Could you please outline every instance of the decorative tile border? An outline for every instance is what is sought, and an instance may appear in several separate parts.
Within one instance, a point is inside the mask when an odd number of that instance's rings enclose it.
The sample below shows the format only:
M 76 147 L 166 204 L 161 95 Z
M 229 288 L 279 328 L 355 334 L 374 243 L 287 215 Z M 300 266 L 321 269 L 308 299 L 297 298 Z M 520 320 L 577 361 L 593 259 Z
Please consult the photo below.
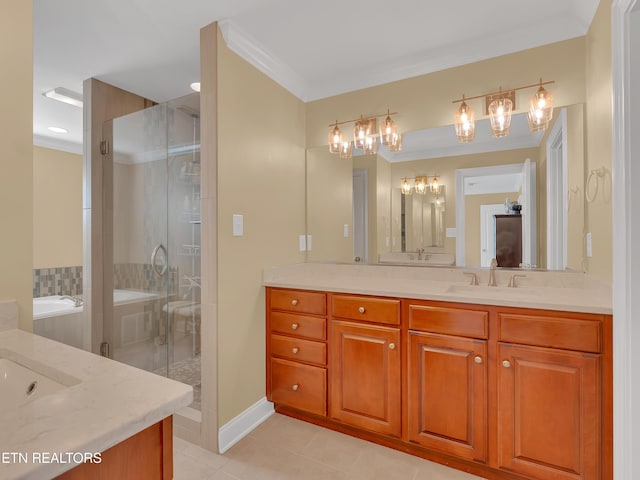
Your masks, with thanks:
M 55 295 L 82 295 L 83 289 L 83 266 L 75 266 L 73 267 L 62 267 L 39 269 L 33 269 L 33 298 Z

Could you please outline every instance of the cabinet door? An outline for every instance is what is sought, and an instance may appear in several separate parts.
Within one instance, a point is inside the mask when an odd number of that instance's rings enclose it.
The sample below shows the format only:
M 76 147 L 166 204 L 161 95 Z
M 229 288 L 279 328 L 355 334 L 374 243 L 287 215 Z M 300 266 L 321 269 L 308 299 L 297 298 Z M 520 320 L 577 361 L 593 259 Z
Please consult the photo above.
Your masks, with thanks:
M 601 478 L 601 407 L 600 376 L 601 364 L 600 355 L 532 347 L 518 346 L 500 343 L 498 347 L 498 455 L 499 467 L 536 479 L 573 480 L 595 480 Z
M 470 460 L 487 461 L 487 341 L 444 335 L 410 332 L 408 372 L 408 431 L 409 440 L 429 448 Z
M 400 333 L 398 328 L 353 323 L 333 320 L 331 324 L 330 363 L 330 414 L 332 418 L 354 426 L 385 434 L 399 437 L 401 432 L 401 364 Z

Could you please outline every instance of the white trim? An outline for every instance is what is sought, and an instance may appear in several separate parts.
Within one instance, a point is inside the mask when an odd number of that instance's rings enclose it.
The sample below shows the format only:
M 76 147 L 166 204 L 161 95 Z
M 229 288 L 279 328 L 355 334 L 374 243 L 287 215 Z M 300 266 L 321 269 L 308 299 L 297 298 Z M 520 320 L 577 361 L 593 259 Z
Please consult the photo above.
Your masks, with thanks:
M 637 214 L 633 217 L 631 212 L 634 199 L 632 186 L 640 180 L 640 172 L 632 167 L 632 159 L 640 154 L 640 147 L 631 134 L 633 108 L 637 106 L 638 99 L 631 105 L 631 78 L 630 31 L 629 18 L 636 5 L 636 0 L 614 0 L 612 7 L 612 147 L 612 181 L 613 203 L 612 233 L 613 267 L 613 360 L 614 380 L 613 384 L 614 436 L 614 479 L 625 480 L 640 477 L 640 459 L 637 454 L 639 441 L 634 433 L 640 431 L 640 418 L 637 413 L 640 400 L 634 374 L 637 368 L 634 361 L 638 356 L 634 347 L 640 342 L 640 330 L 633 328 L 633 317 L 639 314 L 638 301 L 634 304 L 634 282 L 637 291 L 640 272 L 634 270 L 634 263 L 638 263 L 638 252 L 632 247 L 639 241 L 640 221 Z M 633 121 L 638 121 L 636 112 Z
M 218 445 L 219 453 L 223 454 L 268 418 L 275 413 L 273 403 L 267 401 L 265 396 L 257 402 L 238 415 L 221 427 L 218 432 Z
M 369 198 L 368 169 L 364 168 L 354 168 L 352 174 L 353 179 L 358 178 L 362 178 L 362 184 L 363 186 L 361 198 L 359 198 L 363 205 L 363 226 L 364 236 L 363 240 L 364 244 L 364 253 L 361 259 L 362 263 L 369 263 L 369 211 L 368 213 Z M 355 217 L 352 217 L 353 242 L 354 250 L 353 248 L 354 257 L 358 255 L 355 248 L 357 231 Z M 352 189 L 354 196 L 352 202 L 354 206 L 353 213 L 356 213 L 355 202 L 356 188 Z M 377 258 L 372 261 L 377 261 Z
M 278 58 L 261 47 L 259 43 L 246 32 L 242 30 L 234 23 L 229 20 L 218 21 L 220 29 L 228 48 L 294 95 L 303 101 L 309 101 L 308 88 L 307 81 L 290 67 Z
M 495 257 L 495 215 L 505 213 L 505 208 L 503 204 L 480 205 L 481 229 L 481 242 L 480 249 L 481 267 L 490 267 L 491 259 Z
M 465 219 L 466 217 L 464 195 L 465 197 L 465 180 L 467 177 L 488 176 L 493 176 L 503 174 L 513 174 L 522 173 L 523 166 L 520 162 L 519 164 L 512 164 L 483 167 L 460 169 L 456 169 L 456 262 L 456 266 L 465 266 L 466 251 L 465 236 Z
M 547 269 L 565 269 L 567 265 L 568 233 L 568 154 L 567 121 L 566 109 L 562 108 L 546 142 L 547 174 L 546 190 L 547 194 Z M 560 179 L 551 174 L 560 170 Z M 561 191 L 558 199 L 558 187 Z M 562 156 L 556 155 L 559 150 Z M 561 209 L 556 208 L 561 204 Z M 558 180 L 562 182 L 558 186 Z
M 523 231 L 523 240 L 522 261 L 532 266 L 537 264 L 537 198 L 536 194 L 537 182 L 536 171 L 537 165 L 527 157 L 523 165 L 522 198 L 521 202 L 523 206 L 522 216 L 523 215 L 522 229 Z
M 82 143 L 77 143 L 53 138 L 41 135 L 35 134 L 33 136 L 33 145 L 35 146 L 57 150 L 58 150 L 81 155 L 83 154 L 83 147 Z

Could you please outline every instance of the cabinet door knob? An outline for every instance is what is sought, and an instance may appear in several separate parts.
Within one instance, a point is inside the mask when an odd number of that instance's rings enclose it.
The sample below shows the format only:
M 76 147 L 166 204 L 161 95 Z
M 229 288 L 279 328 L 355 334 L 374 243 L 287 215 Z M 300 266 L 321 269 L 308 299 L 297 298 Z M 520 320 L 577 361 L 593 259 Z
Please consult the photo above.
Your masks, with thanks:
M 297 299 L 293 299 L 291 302 L 292 305 L 295 306 L 298 304 L 298 300 Z
M 482 364 L 483 362 L 483 360 L 481 356 L 475 356 L 474 361 L 478 364 Z
M 297 347 L 293 347 L 295 348 L 292 348 L 292 352 L 293 354 L 297 354 L 299 350 Z
M 298 384 L 294 384 L 292 387 L 293 392 L 294 391 L 297 391 L 299 389 L 299 385 Z
M 389 345 L 389 349 L 393 350 L 395 349 L 395 345 L 394 343 L 390 343 Z
M 505 368 L 509 368 L 511 367 L 511 363 L 507 360 L 504 360 L 502 363 L 502 364 Z
M 293 323 L 291 326 L 291 327 L 293 330 L 297 330 L 299 326 L 297 323 Z
M 359 313 L 363 314 L 364 312 L 365 314 L 366 309 L 365 311 L 365 307 L 361 306 L 358 309 Z

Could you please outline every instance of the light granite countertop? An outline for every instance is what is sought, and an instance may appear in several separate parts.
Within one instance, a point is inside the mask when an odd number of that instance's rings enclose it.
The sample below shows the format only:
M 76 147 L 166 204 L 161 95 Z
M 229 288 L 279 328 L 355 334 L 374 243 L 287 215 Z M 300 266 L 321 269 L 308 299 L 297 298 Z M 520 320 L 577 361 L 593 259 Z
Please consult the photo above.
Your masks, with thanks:
M 70 386 L 54 393 L 47 394 L 24 405 L 0 411 L 0 479 L 49 479 L 75 467 L 75 463 L 41 463 L 32 461 L 34 451 L 49 454 L 75 452 L 102 452 L 163 419 L 191 403 L 193 394 L 190 386 L 35 335 L 16 329 L 0 331 L 0 356 L 21 364 L 60 383 Z M 26 454 L 28 462 L 15 461 L 19 453 Z M 14 455 L 13 461 L 6 455 Z
M 612 314 L 612 294 L 610 285 L 588 275 L 576 272 L 496 269 L 497 287 L 488 287 L 489 269 L 454 267 L 426 267 L 316 263 L 303 263 L 294 265 L 268 268 L 263 271 L 264 286 L 393 297 L 480 304 L 603 314 Z M 514 274 L 525 276 L 516 278 L 516 288 L 507 287 Z M 475 273 L 479 286 L 470 285 L 471 276 L 464 273 Z

